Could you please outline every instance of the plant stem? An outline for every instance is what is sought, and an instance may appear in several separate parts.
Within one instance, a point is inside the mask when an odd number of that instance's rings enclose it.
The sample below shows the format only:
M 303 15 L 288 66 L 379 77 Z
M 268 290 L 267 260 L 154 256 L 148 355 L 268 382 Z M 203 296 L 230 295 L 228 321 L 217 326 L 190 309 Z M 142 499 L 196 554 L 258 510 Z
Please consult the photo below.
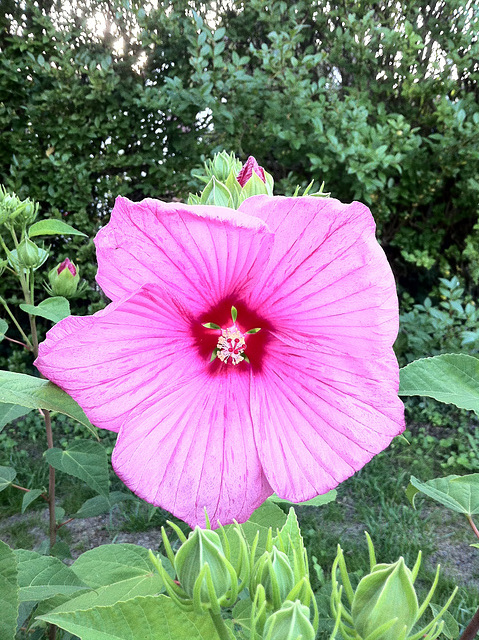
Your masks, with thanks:
M 231 636 L 227 627 L 223 619 L 220 614 L 214 614 L 210 609 L 209 611 L 210 615 L 216 630 L 220 639 L 221 640 L 231 640 Z
M 56 541 L 56 534 L 57 532 L 55 510 L 55 469 L 49 464 L 49 489 L 48 493 L 49 513 L 50 547 L 51 549 Z M 49 449 L 53 448 L 53 438 L 50 413 L 49 411 L 43 410 L 47 439 L 47 445 Z
M 475 614 L 473 618 L 461 636 L 459 640 L 474 640 L 474 639 L 479 631 L 479 608 Z
M 2 304 L 10 317 L 19 331 L 25 341 L 26 345 L 31 349 L 33 349 L 33 347 L 29 339 L 24 332 L 20 325 L 11 311 L 8 305 L 4 299 L 0 297 L 0 304 Z
M 479 538 L 479 531 L 472 518 L 470 515 L 468 515 L 466 516 L 471 527 L 476 536 Z

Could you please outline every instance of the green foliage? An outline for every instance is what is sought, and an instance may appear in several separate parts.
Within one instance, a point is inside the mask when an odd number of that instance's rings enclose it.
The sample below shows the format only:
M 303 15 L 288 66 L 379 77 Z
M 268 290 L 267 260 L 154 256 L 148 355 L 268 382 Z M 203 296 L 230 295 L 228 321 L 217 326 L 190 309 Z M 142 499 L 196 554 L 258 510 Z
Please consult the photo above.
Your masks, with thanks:
M 426 482 L 422 482 L 413 476 L 406 493 L 414 507 L 414 500 L 417 493 L 421 492 L 426 495 L 455 512 L 470 516 L 479 513 L 479 473 L 462 476 L 453 475 L 442 478 L 433 479 Z
M 0 91 L 2 95 L 0 169 L 8 187 L 39 202 L 42 216 L 48 213 L 92 236 L 106 217 L 118 193 L 137 200 L 150 195 L 171 201 L 201 187 L 197 178 L 187 175 L 215 150 L 236 150 L 243 158 L 252 153 L 276 178 L 279 192 L 292 193 L 296 186 L 325 180 L 329 191 L 344 200 L 358 199 L 373 207 L 383 243 L 402 277 L 412 273 L 411 264 L 428 268 L 442 260 L 470 260 L 472 271 L 477 258 L 473 249 L 479 190 L 477 138 L 479 115 L 477 96 L 477 14 L 470 11 L 468 0 L 449 0 L 433 8 L 426 2 L 346 3 L 273 0 L 266 8 L 262 0 L 213 4 L 185 0 L 160 2 L 158 8 L 138 2 L 80 2 L 77 10 L 57 0 L 39 4 L 28 0 L 23 8 L 16 3 L 2 17 Z M 53 237 L 55 258 L 74 257 L 87 280 L 94 281 L 93 248 L 74 235 L 64 249 Z M 108 31 L 96 24 L 100 14 L 109 22 Z
M 44 409 L 63 413 L 73 418 L 94 432 L 94 428 L 86 417 L 83 411 L 75 401 L 56 385 L 46 380 L 23 374 L 6 371 L 0 371 L 1 390 L 0 395 L 0 403 L 16 404 L 32 409 Z
M 479 333 L 477 329 L 479 318 L 479 313 L 472 295 L 466 293 L 458 278 L 454 275 L 451 279 L 439 278 L 439 286 L 434 288 L 430 295 L 425 298 L 423 304 L 413 304 L 410 294 L 405 294 L 403 298 L 403 311 L 400 316 L 400 330 L 395 346 L 396 352 L 401 363 L 405 364 L 426 355 L 436 355 L 446 352 L 453 352 L 476 353 L 479 345 Z
M 19 603 L 19 595 L 17 563 L 14 552 L 4 542 L 0 541 L 0 606 L 2 611 L 2 615 L 0 619 L 0 631 L 1 637 L 5 640 L 13 640 L 15 636 Z
M 479 415 L 479 359 L 465 354 L 445 354 L 435 357 L 416 360 L 400 370 L 400 385 L 399 394 L 405 396 L 427 396 L 448 404 L 453 404 L 457 407 L 474 411 Z

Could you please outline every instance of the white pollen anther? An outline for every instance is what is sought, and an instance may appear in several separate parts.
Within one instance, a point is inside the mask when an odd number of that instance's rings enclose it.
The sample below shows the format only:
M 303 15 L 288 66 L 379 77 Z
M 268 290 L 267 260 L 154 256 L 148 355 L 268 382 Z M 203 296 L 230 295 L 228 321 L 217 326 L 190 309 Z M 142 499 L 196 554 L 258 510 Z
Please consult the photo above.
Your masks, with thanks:
M 217 344 L 217 356 L 222 362 L 227 363 L 229 362 L 235 366 L 245 359 L 244 354 L 246 343 L 243 335 L 235 325 L 223 330 Z

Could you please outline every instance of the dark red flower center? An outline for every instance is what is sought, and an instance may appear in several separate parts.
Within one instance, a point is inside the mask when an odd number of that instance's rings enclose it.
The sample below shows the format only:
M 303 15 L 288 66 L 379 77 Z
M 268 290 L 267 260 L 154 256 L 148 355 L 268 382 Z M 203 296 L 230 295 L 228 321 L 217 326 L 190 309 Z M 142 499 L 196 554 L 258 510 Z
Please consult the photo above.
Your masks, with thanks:
M 271 323 L 251 309 L 246 304 L 231 297 L 225 299 L 202 314 L 192 325 L 192 331 L 199 353 L 205 360 L 206 364 L 210 363 L 211 372 L 229 370 L 232 364 L 236 368 L 246 370 L 249 366 L 256 370 L 261 369 L 264 353 L 270 338 Z

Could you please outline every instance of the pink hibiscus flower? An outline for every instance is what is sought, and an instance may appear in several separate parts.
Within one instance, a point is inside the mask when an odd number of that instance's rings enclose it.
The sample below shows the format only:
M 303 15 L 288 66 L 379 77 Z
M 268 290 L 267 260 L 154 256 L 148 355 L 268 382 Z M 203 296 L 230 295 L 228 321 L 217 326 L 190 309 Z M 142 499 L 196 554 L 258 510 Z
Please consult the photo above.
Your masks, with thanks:
M 404 429 L 403 408 L 398 396 L 398 367 L 392 348 L 398 327 L 398 306 L 393 275 L 375 236 L 375 225 L 369 210 L 361 203 L 346 205 L 332 199 L 271 197 L 260 195 L 245 200 L 238 211 L 214 206 L 190 206 L 147 199 L 137 203 L 118 197 L 109 224 L 97 234 L 98 283 L 113 302 L 105 309 L 89 317 L 68 317 L 48 332 L 36 362 L 39 371 L 74 397 L 95 425 L 119 433 L 112 459 L 114 470 L 131 490 L 152 504 L 160 505 L 191 525 L 204 524 L 205 506 L 212 522 L 244 521 L 273 492 L 294 503 L 326 492 L 358 470 Z

